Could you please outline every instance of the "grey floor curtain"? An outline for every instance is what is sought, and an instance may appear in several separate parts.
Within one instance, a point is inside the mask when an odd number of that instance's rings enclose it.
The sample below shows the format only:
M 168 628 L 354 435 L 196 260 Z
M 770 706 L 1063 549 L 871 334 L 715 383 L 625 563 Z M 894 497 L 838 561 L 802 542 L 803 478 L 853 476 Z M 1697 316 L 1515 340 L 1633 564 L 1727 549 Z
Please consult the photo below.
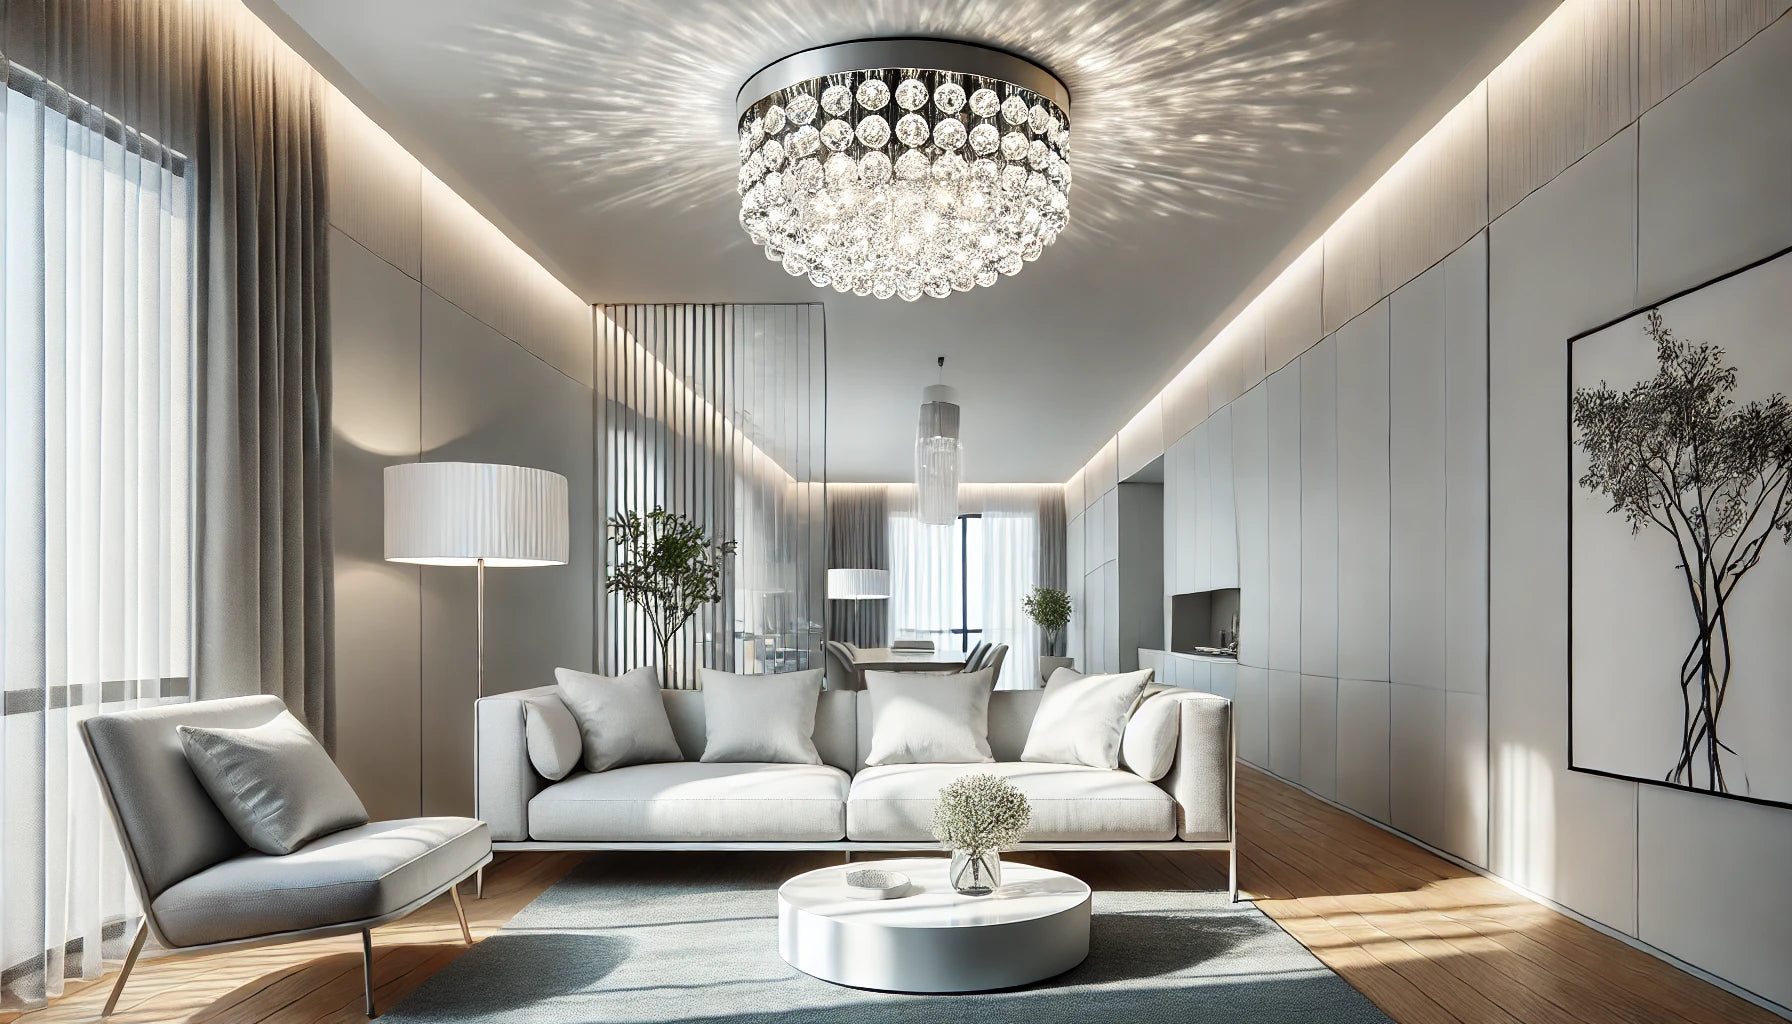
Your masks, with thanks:
M 883 485 L 830 484 L 827 489 L 827 567 L 832 568 L 889 569 L 887 487 Z M 827 638 L 868 647 L 887 645 L 889 634 L 889 600 L 829 600 L 827 604 Z
M 1061 487 L 1045 488 L 1037 499 L 1038 534 L 1039 538 L 1036 577 L 1039 586 L 1062 590 L 1067 589 L 1067 513 Z M 1059 656 L 1068 640 L 1061 630 L 1054 649 L 1040 651 L 1044 656 Z
M 256 693 L 278 694 L 325 744 L 333 747 L 335 724 L 330 496 L 330 389 L 325 132 L 316 76 L 250 19 L 222 17 L 205 48 L 201 69 L 197 172 L 198 268 L 196 406 L 195 684 L 200 698 Z

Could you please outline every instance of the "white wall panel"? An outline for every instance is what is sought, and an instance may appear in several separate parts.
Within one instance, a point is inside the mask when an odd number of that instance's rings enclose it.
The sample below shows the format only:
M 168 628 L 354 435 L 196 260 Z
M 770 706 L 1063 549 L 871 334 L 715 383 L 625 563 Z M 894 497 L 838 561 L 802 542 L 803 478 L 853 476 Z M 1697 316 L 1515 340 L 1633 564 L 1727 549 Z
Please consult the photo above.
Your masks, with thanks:
M 1108 563 L 1104 568 L 1103 652 L 1103 672 L 1116 672 L 1122 669 L 1120 654 L 1121 621 L 1121 586 L 1118 560 Z
M 1638 110 L 1646 111 L 1700 74 L 1792 7 L 1792 0 L 1637 0 L 1636 24 L 1637 46 Z
M 1573 0 L 1560 6 L 1487 80 L 1490 214 L 1496 218 L 1635 119 L 1637 111 L 1633 54 L 1634 13 L 1632 0 Z
M 416 280 L 420 263 L 421 167 L 417 160 L 335 89 L 326 88 L 325 112 L 328 152 L 328 194 L 330 222 L 368 250 Z
M 1094 673 L 1107 671 L 1108 657 L 1104 646 L 1108 630 L 1107 621 L 1107 607 L 1106 573 L 1101 566 L 1095 566 L 1085 575 L 1084 590 L 1084 645 L 1080 666 L 1081 672 Z
M 1730 55 L 1643 116 L 1640 122 L 1639 301 L 1657 301 L 1792 245 L 1792 120 L 1792 19 L 1783 19 L 1761 33 L 1746 49 Z M 1777 110 L 1780 116 L 1761 117 L 1762 110 Z
M 1444 836 L 1445 802 L 1447 702 L 1445 693 L 1437 689 L 1390 683 L 1389 771 L 1390 775 L 1390 824 L 1433 845 L 1441 845 Z
M 1234 709 L 1238 756 L 1243 761 L 1264 768 L 1269 767 L 1269 694 L 1267 669 L 1240 664 L 1237 671 Z
M 1488 814 L 1488 774 L 1487 707 L 1485 694 L 1448 692 L 1446 696 L 1444 826 L 1438 846 L 1474 864 L 1484 866 L 1487 860 Z
M 1191 479 L 1192 517 L 1190 521 L 1192 541 L 1189 586 L 1189 591 L 1204 591 L 1213 589 L 1214 563 L 1213 527 L 1214 481 L 1212 452 L 1214 419 L 1210 418 L 1191 432 Z
M 1300 358 L 1301 384 L 1301 671 L 1307 675 L 1336 676 L 1338 643 L 1337 344 L 1333 334 Z
M 1440 120 L 1375 186 L 1380 227 L 1381 294 L 1389 294 L 1450 253 L 1487 224 L 1487 152 L 1486 91 L 1483 83 Z
M 1233 453 L 1233 473 L 1239 544 L 1240 624 L 1239 659 L 1242 665 L 1266 667 L 1269 635 L 1269 566 L 1270 558 L 1267 387 L 1258 385 L 1232 405 Z
M 1299 781 L 1301 777 L 1302 730 L 1301 721 L 1302 688 L 1300 675 L 1295 672 L 1272 670 L 1268 672 L 1268 700 L 1269 712 L 1268 735 L 1268 766 L 1273 773 L 1287 779 Z
M 1217 660 L 1208 664 L 1207 691 L 1230 700 L 1236 700 L 1239 665 Z
M 1083 470 L 1079 468 L 1064 484 L 1064 499 L 1067 519 L 1074 519 L 1081 515 L 1086 507 Z
M 1322 298 L 1324 278 L 1324 241 L 1318 241 L 1294 260 L 1264 291 L 1252 304 L 1262 309 L 1265 373 L 1272 374 L 1289 364 L 1323 336 Z
M 1792 974 L 1786 970 L 1788 950 L 1792 950 L 1792 898 L 1786 883 L 1786 865 L 1792 862 L 1792 815 L 1784 810 L 1715 799 L 1656 787 L 1641 787 L 1638 794 L 1640 901 L 1637 933 L 1643 940 L 1692 963 L 1722 971 L 1731 981 L 1785 1005 L 1792 1005 Z
M 1301 679 L 1300 730 L 1301 746 L 1299 783 L 1327 799 L 1336 797 L 1338 741 L 1337 709 L 1338 705 L 1338 680 L 1326 677 L 1303 675 Z
M 1390 484 L 1393 545 L 1390 554 L 1391 657 L 1389 681 L 1443 689 L 1446 683 L 1445 506 L 1447 279 L 1441 263 L 1395 293 L 1390 300 Z
M 1082 514 L 1068 519 L 1066 531 L 1066 591 L 1072 605 L 1072 614 L 1066 629 L 1066 654 L 1075 660 L 1077 668 L 1086 670 L 1087 663 L 1084 647 L 1089 610 L 1085 589 L 1087 568 L 1085 553 L 1084 523 Z
M 1154 398 L 1121 429 L 1116 440 L 1118 465 L 1117 474 L 1120 480 L 1126 480 L 1164 453 L 1165 443 L 1160 401 Z
M 1384 681 L 1340 679 L 1338 683 L 1337 712 L 1337 799 L 1346 806 L 1382 822 L 1389 821 L 1389 684 Z
M 1269 622 L 1268 667 L 1282 671 L 1299 672 L 1301 652 L 1301 389 L 1300 366 L 1297 362 L 1271 375 L 1265 384 L 1267 413 L 1269 575 Z
M 1371 191 L 1345 212 L 1326 232 L 1324 238 L 1324 276 L 1323 299 L 1324 330 L 1330 334 L 1383 297 L 1377 193 Z
M 1454 692 L 1486 693 L 1488 635 L 1487 630 L 1487 268 L 1486 233 L 1480 234 L 1445 260 L 1443 265 L 1445 301 L 1445 542 L 1446 686 Z
M 1232 404 L 1215 411 L 1205 426 L 1208 432 L 1207 459 L 1207 475 L 1209 480 L 1207 545 L 1209 549 L 1208 566 L 1208 589 L 1238 588 L 1239 584 L 1239 545 L 1233 453 L 1234 438 Z
M 384 561 L 383 516 L 385 467 L 418 459 L 421 422 L 418 368 L 420 339 L 419 284 L 338 229 L 330 233 L 333 406 L 332 411 L 332 503 L 336 605 L 336 643 L 338 722 L 337 762 L 371 814 L 382 819 L 420 815 L 421 672 L 419 568 Z
M 1489 239 L 1490 567 L 1490 636 L 1502 638 L 1490 651 L 1491 828 L 1489 854 L 1492 871 L 1619 929 L 1635 928 L 1635 784 L 1566 772 L 1566 533 L 1567 443 L 1565 339 L 1635 306 L 1636 213 L 1634 128 L 1605 144 L 1494 223 Z
M 1382 301 L 1337 332 L 1338 556 L 1338 676 L 1360 679 L 1387 679 L 1389 662 L 1389 340 L 1388 304 Z
M 1174 593 L 1189 593 L 1200 589 L 1199 555 L 1202 548 L 1200 533 L 1204 524 L 1200 508 L 1199 475 L 1200 471 L 1199 446 L 1202 436 L 1197 428 L 1184 435 L 1178 449 L 1180 475 L 1182 482 L 1178 503 L 1177 552 L 1177 574 Z

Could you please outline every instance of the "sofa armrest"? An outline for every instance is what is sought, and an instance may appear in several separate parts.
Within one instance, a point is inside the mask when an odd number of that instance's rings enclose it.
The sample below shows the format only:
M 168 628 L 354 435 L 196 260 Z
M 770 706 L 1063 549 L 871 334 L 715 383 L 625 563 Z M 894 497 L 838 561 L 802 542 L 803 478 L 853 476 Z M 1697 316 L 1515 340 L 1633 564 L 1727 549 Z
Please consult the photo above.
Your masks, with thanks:
M 487 823 L 493 841 L 523 841 L 528 839 L 528 802 L 543 788 L 545 781 L 534 769 L 527 750 L 525 703 L 532 697 L 555 694 L 552 686 L 479 698 L 475 710 L 475 816 Z
M 1201 842 L 1227 842 L 1235 839 L 1234 774 L 1235 743 L 1233 703 L 1224 697 L 1196 691 L 1174 693 L 1179 706 L 1179 728 L 1175 759 L 1168 774 L 1157 783 L 1174 798 L 1178 806 L 1178 835 L 1183 840 Z

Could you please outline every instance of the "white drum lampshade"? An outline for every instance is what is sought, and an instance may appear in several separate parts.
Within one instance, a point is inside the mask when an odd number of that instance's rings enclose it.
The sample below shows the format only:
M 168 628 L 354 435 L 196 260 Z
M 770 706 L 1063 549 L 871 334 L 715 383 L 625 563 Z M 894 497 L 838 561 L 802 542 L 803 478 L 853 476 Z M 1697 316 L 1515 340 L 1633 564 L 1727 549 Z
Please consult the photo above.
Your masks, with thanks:
M 386 560 L 431 565 L 506 567 L 561 565 L 569 560 L 569 510 L 567 478 L 547 470 L 507 465 L 458 462 L 422 462 L 387 467 L 384 474 L 385 501 L 384 542 Z
M 888 599 L 890 595 L 890 580 L 888 570 L 872 569 L 832 568 L 827 571 L 827 595 L 830 600 L 861 600 Z

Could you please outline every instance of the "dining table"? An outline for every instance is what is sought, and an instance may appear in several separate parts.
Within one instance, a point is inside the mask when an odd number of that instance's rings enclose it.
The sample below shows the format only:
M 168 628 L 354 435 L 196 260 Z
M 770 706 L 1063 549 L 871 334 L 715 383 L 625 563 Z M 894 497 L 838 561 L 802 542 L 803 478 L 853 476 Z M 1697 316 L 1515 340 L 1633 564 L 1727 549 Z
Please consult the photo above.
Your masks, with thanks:
M 949 672 L 962 670 L 968 658 L 968 652 L 956 650 L 911 650 L 878 647 L 874 648 L 858 648 L 852 660 L 855 670 L 894 671 Z

